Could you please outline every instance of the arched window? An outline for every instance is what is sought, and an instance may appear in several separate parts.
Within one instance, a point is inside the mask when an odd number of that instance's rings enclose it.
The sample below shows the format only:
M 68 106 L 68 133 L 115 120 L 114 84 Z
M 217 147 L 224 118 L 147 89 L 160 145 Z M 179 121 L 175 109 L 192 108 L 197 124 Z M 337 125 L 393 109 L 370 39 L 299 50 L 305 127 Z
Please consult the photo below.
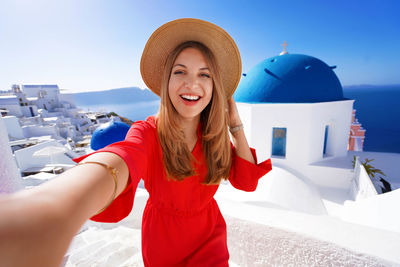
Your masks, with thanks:
M 327 156 L 327 146 L 328 138 L 329 126 L 327 125 L 325 126 L 324 141 L 323 152 L 323 156 Z
M 286 128 L 273 128 L 272 143 L 272 156 L 285 157 L 286 155 Z

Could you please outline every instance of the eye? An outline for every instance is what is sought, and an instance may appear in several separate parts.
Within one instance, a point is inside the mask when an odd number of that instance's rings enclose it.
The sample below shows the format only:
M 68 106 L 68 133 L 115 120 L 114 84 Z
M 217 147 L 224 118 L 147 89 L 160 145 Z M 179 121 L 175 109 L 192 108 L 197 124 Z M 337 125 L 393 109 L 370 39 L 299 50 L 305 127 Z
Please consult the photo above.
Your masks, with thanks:
M 211 77 L 210 74 L 205 73 L 201 73 L 200 76 L 203 77 L 210 78 Z
M 183 74 L 184 72 L 180 70 L 176 70 L 178 71 L 174 71 L 173 74 L 177 75 L 178 74 Z

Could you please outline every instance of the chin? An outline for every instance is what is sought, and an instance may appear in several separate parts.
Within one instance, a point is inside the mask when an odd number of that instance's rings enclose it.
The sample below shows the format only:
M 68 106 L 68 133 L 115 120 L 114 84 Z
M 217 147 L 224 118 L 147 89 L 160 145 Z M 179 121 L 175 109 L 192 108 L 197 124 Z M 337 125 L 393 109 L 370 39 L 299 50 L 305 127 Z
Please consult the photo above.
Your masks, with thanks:
M 187 114 L 187 113 L 183 115 L 178 113 L 181 118 L 182 119 L 187 120 L 191 120 L 195 119 L 200 118 L 200 113 L 196 114 Z

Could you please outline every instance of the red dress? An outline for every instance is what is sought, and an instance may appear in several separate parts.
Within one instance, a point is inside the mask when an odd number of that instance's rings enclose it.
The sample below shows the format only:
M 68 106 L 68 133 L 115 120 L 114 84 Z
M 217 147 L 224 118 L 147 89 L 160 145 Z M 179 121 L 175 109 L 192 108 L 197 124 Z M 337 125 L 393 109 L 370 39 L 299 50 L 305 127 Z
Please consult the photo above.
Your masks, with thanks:
M 139 121 L 133 124 L 124 141 L 115 143 L 95 152 L 112 152 L 123 158 L 129 169 L 130 177 L 126 188 L 105 211 L 92 217 L 91 220 L 102 222 L 116 222 L 121 220 L 129 214 L 132 208 L 136 189 L 140 179 L 144 180 L 145 187 L 150 194 L 143 214 L 142 225 L 142 253 L 145 266 L 228 266 L 229 255 L 227 245 L 226 225 L 214 197 L 219 185 L 205 185 L 201 184 L 207 173 L 206 162 L 202 150 L 200 126 L 198 130 L 198 140 L 192 152 L 194 156 L 198 161 L 195 166 L 198 175 L 186 178 L 182 181 L 170 181 L 166 179 L 162 157 L 162 151 L 157 135 L 155 117 L 150 117 L 145 121 Z M 245 191 L 254 191 L 260 178 L 272 169 L 270 159 L 258 164 L 253 164 L 237 156 L 232 145 L 232 167 L 229 180 L 234 187 Z M 89 155 L 74 159 L 77 163 Z M 255 150 L 251 149 L 254 159 L 256 160 Z

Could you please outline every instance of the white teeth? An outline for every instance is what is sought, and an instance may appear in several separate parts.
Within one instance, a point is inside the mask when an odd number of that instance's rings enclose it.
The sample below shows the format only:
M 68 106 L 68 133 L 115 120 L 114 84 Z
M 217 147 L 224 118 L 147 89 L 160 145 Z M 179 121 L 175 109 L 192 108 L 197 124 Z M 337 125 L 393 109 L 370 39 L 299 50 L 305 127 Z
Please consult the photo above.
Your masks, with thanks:
M 182 98 L 189 100 L 198 100 L 200 97 L 199 96 L 185 95 L 181 95 Z

